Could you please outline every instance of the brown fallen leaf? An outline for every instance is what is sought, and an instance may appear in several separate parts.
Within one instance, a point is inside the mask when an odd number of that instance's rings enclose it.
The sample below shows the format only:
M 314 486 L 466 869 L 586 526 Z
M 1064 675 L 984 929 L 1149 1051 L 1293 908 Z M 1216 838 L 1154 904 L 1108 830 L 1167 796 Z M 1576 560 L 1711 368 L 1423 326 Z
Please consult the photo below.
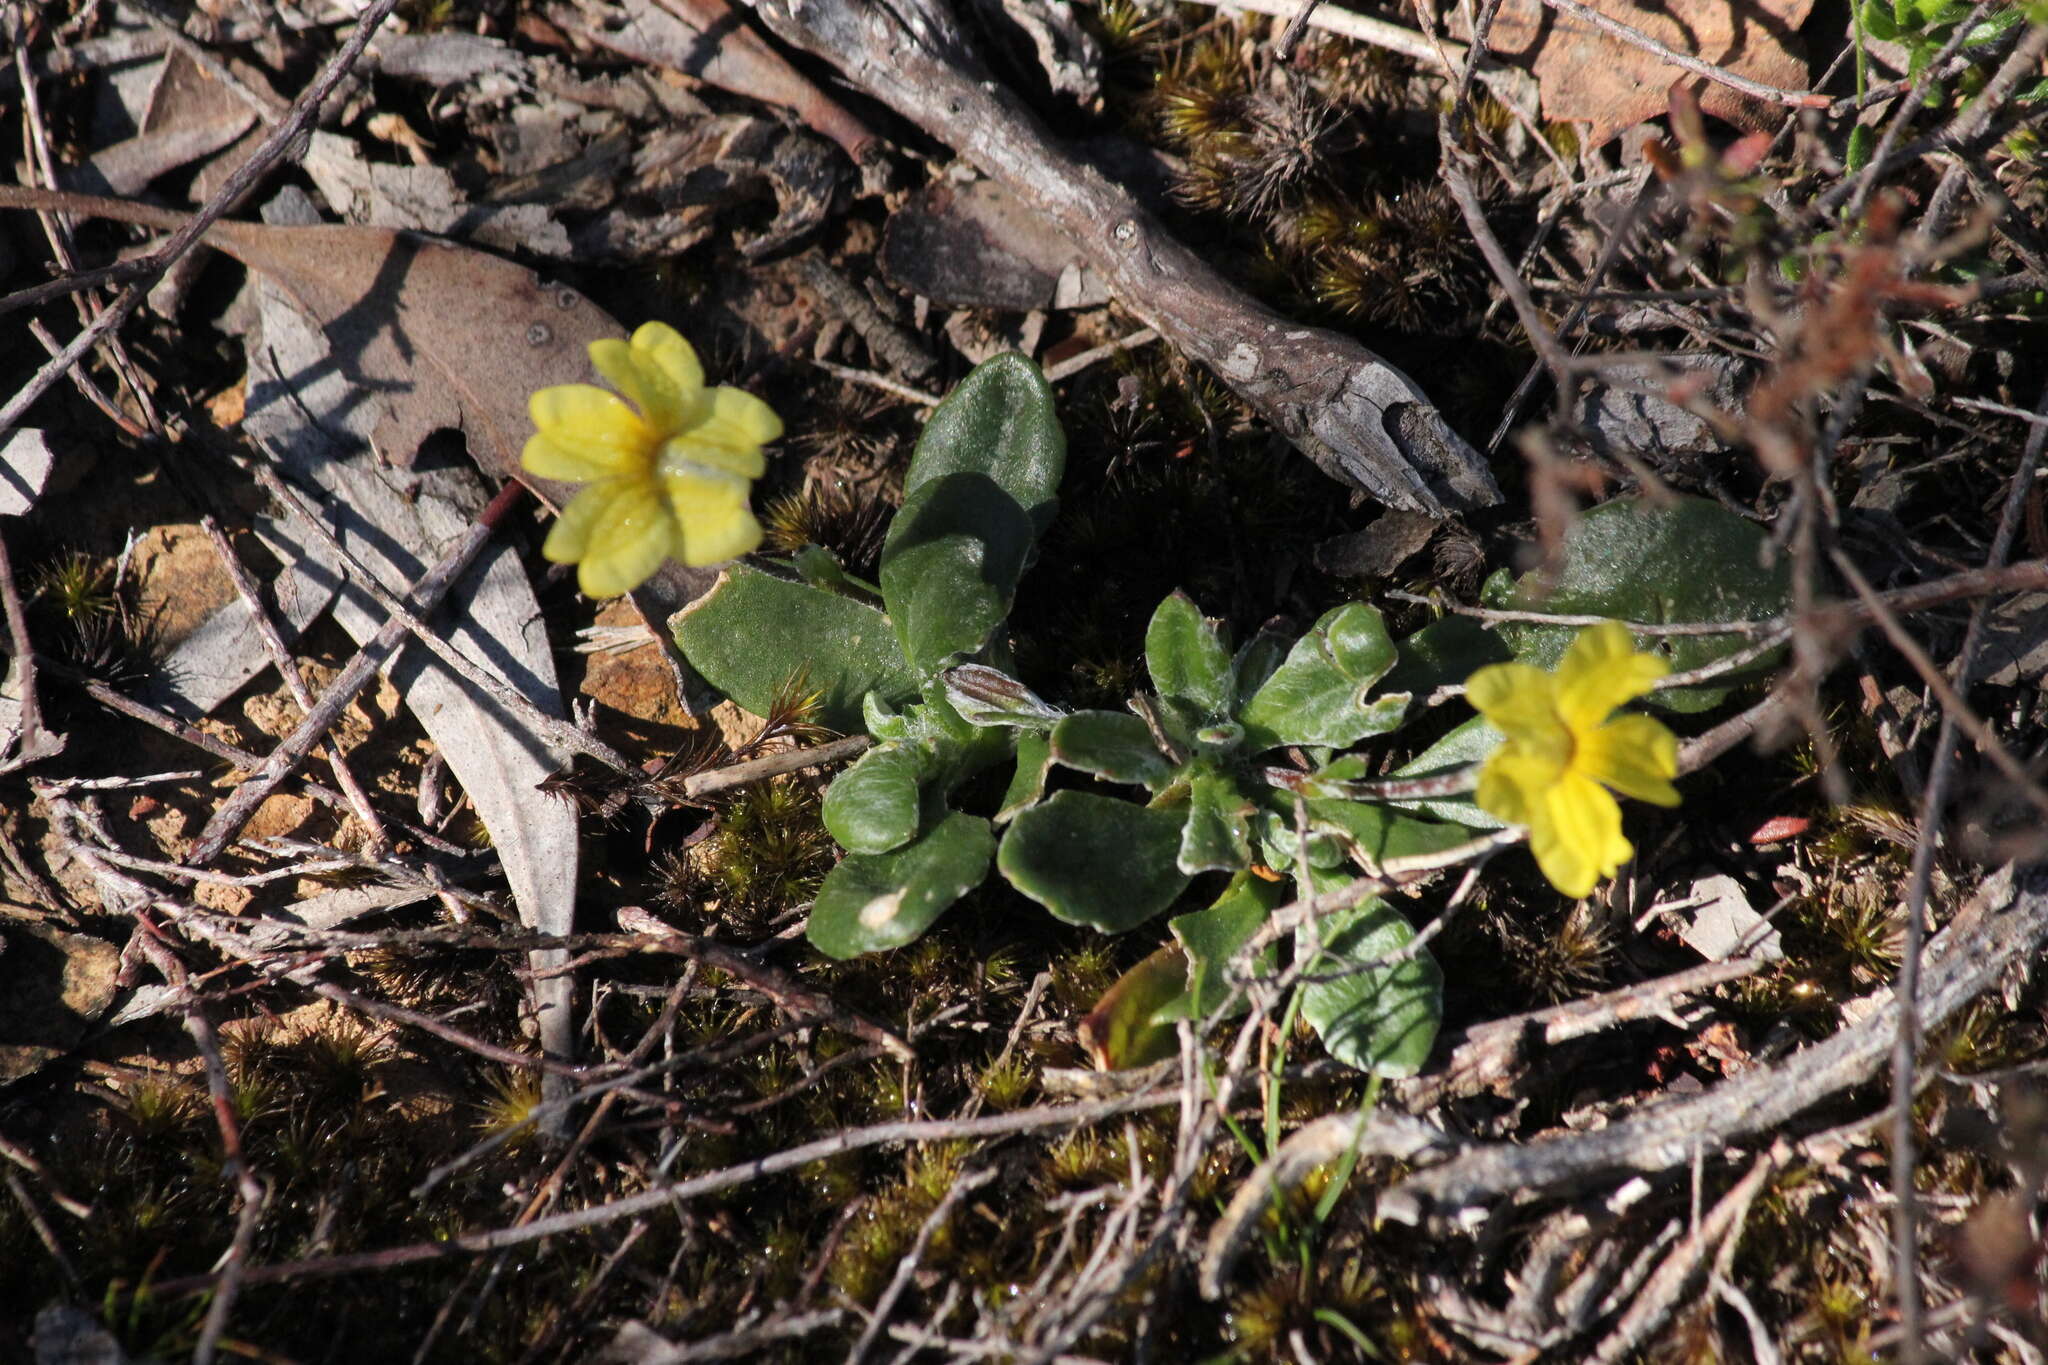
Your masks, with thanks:
M 1760 128 L 1783 109 L 1717 83 L 1704 81 L 1648 52 L 1535 0 L 1504 0 L 1489 31 L 1488 48 L 1501 60 L 1531 69 L 1539 83 L 1544 118 L 1591 123 L 1590 142 L 1598 146 L 1629 127 L 1665 112 L 1673 80 L 1696 82 L 1702 110 L 1744 128 Z M 1652 37 L 1668 47 L 1754 81 L 1781 89 L 1803 90 L 1810 76 L 1799 32 L 1813 5 L 1810 0 L 1590 0 L 1589 7 Z
M 205 241 L 277 284 L 322 327 L 334 363 L 376 413 L 370 443 L 387 464 L 409 465 L 422 442 L 438 429 L 461 430 L 474 460 L 497 479 L 518 479 L 558 510 L 577 486 L 526 475 L 518 458 L 529 431 L 528 396 L 539 387 L 591 380 L 587 343 L 626 335 L 626 328 L 572 288 L 544 283 L 535 273 L 501 258 L 400 230 L 353 225 L 281 226 L 223 219 L 206 234 Z M 0 207 L 67 212 L 176 231 L 190 215 L 130 201 L 0 185 Z M 666 641 L 666 618 L 706 589 L 716 574 L 670 563 L 631 596 L 658 638 Z

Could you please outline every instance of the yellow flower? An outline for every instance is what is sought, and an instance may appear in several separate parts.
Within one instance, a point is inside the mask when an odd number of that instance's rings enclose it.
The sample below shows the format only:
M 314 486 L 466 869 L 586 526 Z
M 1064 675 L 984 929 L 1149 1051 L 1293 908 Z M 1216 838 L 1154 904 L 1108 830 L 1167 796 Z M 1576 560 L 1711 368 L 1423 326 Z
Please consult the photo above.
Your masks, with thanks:
M 628 342 L 607 338 L 588 347 L 593 366 L 627 400 L 589 384 L 547 387 L 532 394 L 529 408 L 537 432 L 525 443 L 521 464 L 538 477 L 589 484 L 568 502 L 543 546 L 543 556 L 556 563 L 579 563 L 579 587 L 587 597 L 612 597 L 636 588 L 670 556 L 690 566 L 715 563 L 750 552 L 763 534 L 748 505 L 751 482 L 765 471 L 761 445 L 781 436 L 782 422 L 762 400 L 731 387 L 705 388 L 701 364 L 688 342 L 664 323 L 642 325 Z
M 1467 699 L 1507 738 L 1482 769 L 1475 798 L 1482 810 L 1529 829 L 1532 852 L 1545 876 L 1562 894 L 1582 898 L 1632 856 L 1633 848 L 1622 835 L 1619 806 L 1609 790 L 1664 806 L 1676 806 L 1680 799 L 1670 780 L 1677 775 L 1677 742 L 1665 725 L 1643 714 L 1610 715 L 1618 706 L 1646 693 L 1668 669 L 1656 655 L 1635 652 L 1626 626 L 1607 621 L 1581 631 L 1552 674 L 1521 662 L 1490 666 L 1475 672 L 1467 682 Z

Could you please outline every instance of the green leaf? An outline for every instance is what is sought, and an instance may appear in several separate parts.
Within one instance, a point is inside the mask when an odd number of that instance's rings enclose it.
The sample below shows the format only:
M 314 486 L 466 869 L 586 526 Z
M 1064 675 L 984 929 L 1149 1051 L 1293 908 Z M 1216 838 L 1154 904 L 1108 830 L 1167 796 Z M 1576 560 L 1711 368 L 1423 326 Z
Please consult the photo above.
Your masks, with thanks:
M 1272 809 L 1257 810 L 1250 823 L 1258 840 L 1262 860 L 1268 868 L 1278 873 L 1297 873 L 1297 856 L 1303 838 L 1289 801 L 1275 800 Z M 1333 872 L 1346 862 L 1345 842 L 1311 820 L 1307 827 L 1307 863 L 1309 868 L 1318 871 Z
M 1389 967 L 1366 965 L 1408 945 L 1415 933 L 1405 919 L 1376 897 L 1322 919 L 1318 926 L 1323 949 L 1309 964 L 1307 975 L 1321 979 L 1303 987 L 1301 1014 L 1316 1031 L 1333 1057 L 1358 1069 L 1390 1077 L 1413 1076 L 1426 1062 L 1441 1019 L 1441 971 L 1426 953 Z M 1310 951 L 1303 934 L 1297 934 L 1297 954 Z
M 879 575 L 885 601 L 906 657 L 921 676 L 929 676 L 954 659 L 978 649 L 1006 617 L 1033 540 L 1032 521 L 1015 499 L 995 480 L 979 472 L 958 472 L 924 482 L 906 498 L 886 536 Z
M 1381 688 L 1389 694 L 1406 693 L 1423 699 L 1440 686 L 1463 683 L 1480 667 L 1512 660 L 1513 656 L 1496 631 L 1487 630 L 1475 618 L 1451 614 L 1398 641 L 1398 662 L 1381 681 Z
M 946 671 L 941 677 L 945 695 L 956 712 L 970 724 L 980 727 L 1011 727 L 1042 731 L 1048 730 L 1067 713 L 1043 701 L 1025 685 L 997 669 L 979 664 L 966 664 Z
M 1109 780 L 1160 790 L 1172 779 L 1176 768 L 1160 752 L 1148 727 L 1139 717 L 1118 712 L 1082 711 L 1063 717 L 1050 733 L 1053 758 L 1062 765 Z
M 1018 736 L 1015 771 L 994 820 L 997 825 L 1006 824 L 1020 812 L 1041 800 L 1052 763 L 1050 737 L 1032 732 Z
M 1868 165 L 1874 152 L 1877 136 L 1873 128 L 1868 125 L 1858 125 L 1852 129 L 1848 140 L 1845 161 L 1847 168 L 1852 171 L 1859 171 Z
M 1172 918 L 1169 925 L 1187 958 L 1186 990 L 1180 998 L 1154 1012 L 1155 1020 L 1186 1018 L 1201 1020 L 1221 1008 L 1228 995 L 1226 968 L 1236 954 L 1268 920 L 1273 909 L 1289 900 L 1292 891 L 1287 881 L 1268 881 L 1246 870 L 1234 877 L 1221 896 L 1209 907 Z M 1275 945 L 1270 945 L 1259 954 L 1257 967 L 1268 971 L 1273 965 Z
M 1286 659 L 1239 713 L 1253 752 L 1289 744 L 1339 748 L 1397 727 L 1405 711 L 1407 696 L 1387 697 L 1367 706 L 1364 694 L 1393 667 L 1397 655 L 1378 610 L 1361 603 L 1348 603 L 1325 614 L 1290 650 Z
M 1011 822 L 997 855 L 998 868 L 1016 889 L 1040 903 L 1062 920 L 1116 934 L 1135 927 L 1168 907 L 1190 880 L 1175 864 L 1185 812 L 1154 810 L 1118 799 L 1068 790 L 1018 814 Z
M 984 879 L 996 844 L 987 820 L 955 812 L 913 842 L 886 854 L 848 854 L 831 872 L 820 889 L 806 931 L 812 944 L 831 957 L 843 959 L 900 946 L 914 940 L 945 910 Z
M 1994 14 L 1971 29 L 1962 44 L 1966 48 L 1987 45 L 1996 41 L 2025 20 L 2025 14 L 2021 9 L 2014 7 Z
M 801 546 L 791 557 L 790 566 L 803 580 L 813 586 L 874 605 L 880 603 L 880 588 L 846 572 L 837 557 L 829 550 L 813 544 Z
M 908 842 L 917 834 L 920 818 L 920 789 L 928 774 L 931 754 L 923 744 L 885 743 L 870 749 L 834 779 L 823 800 L 821 815 L 826 828 L 843 848 L 860 853 L 883 854 Z
M 1290 643 L 1285 633 L 1268 625 L 1262 628 L 1238 650 L 1232 661 L 1232 703 L 1229 714 L 1235 715 L 1265 683 L 1285 659 Z
M 1177 1048 L 1177 1032 L 1173 1018 L 1161 1018 L 1158 1012 L 1186 994 L 1187 962 L 1179 944 L 1168 944 L 1153 952 L 1117 980 L 1078 1025 L 1077 1032 L 1094 1065 L 1103 1071 L 1145 1066 L 1173 1055 Z
M 1505 742 L 1505 736 L 1482 716 L 1475 716 L 1457 726 L 1394 774 L 1399 777 L 1433 777 L 1483 761 Z M 1433 815 L 1477 831 L 1504 828 L 1505 822 L 1478 807 L 1468 795 L 1394 803 L 1401 809 Z
M 1320 799 L 1307 802 L 1311 827 L 1338 833 L 1376 866 L 1392 860 L 1442 852 L 1471 841 L 1476 832 L 1470 826 L 1416 818 L 1390 805 L 1338 799 Z
M 1860 10 L 1860 15 L 1864 32 L 1867 37 L 1880 41 L 1893 41 L 1898 37 L 1900 30 L 1891 6 L 1879 0 L 1864 0 Z
M 1749 620 L 1779 615 L 1790 606 L 1790 568 L 1787 556 L 1765 566 L 1768 536 L 1763 528 L 1709 500 L 1680 496 L 1663 505 L 1634 500 L 1616 500 L 1589 510 L 1567 536 L 1553 590 L 1546 594 L 1540 572 L 1527 575 L 1509 589 L 1498 574 L 1481 594 L 1487 606 L 1596 616 L 1654 624 Z M 1748 641 L 1739 635 L 1639 638 L 1637 647 L 1656 649 L 1676 671 L 1690 670 L 1746 648 Z M 1578 633 L 1577 628 L 1505 623 L 1499 633 L 1517 658 L 1552 669 Z M 1653 692 L 1647 704 L 1685 714 L 1717 706 L 1745 677 L 1713 685 Z M 1747 671 L 1746 677 L 1761 676 L 1768 664 Z
M 863 699 L 871 692 L 892 704 L 917 696 L 918 682 L 904 658 L 888 618 L 873 607 L 809 585 L 774 577 L 745 564 L 725 569 L 712 590 L 676 614 L 669 623 L 679 650 L 704 679 L 749 713 L 767 715 L 780 688 L 800 670 L 806 670 L 808 685 L 821 691 L 820 721 L 836 730 L 852 733 L 861 728 Z
M 1053 394 L 1037 367 L 1019 354 L 996 356 L 976 367 L 934 411 L 921 436 L 905 478 L 905 503 L 928 483 L 962 472 L 978 473 L 996 481 L 1030 518 L 1035 533 L 1042 533 L 1053 517 L 1065 459 L 1066 439 L 1057 418 Z
M 1232 701 L 1232 657 L 1222 638 L 1219 622 L 1204 617 L 1187 595 L 1177 591 L 1161 602 L 1148 626 L 1145 643 L 1147 664 L 1155 689 L 1162 698 L 1183 703 L 1206 719 L 1227 717 Z
M 1176 861 L 1182 872 L 1192 875 L 1205 871 L 1243 869 L 1251 860 L 1248 825 L 1253 808 L 1228 775 L 1209 771 L 1195 775 L 1189 785 L 1189 803 Z
M 901 742 L 923 737 L 919 719 L 910 711 L 896 712 L 878 694 L 870 693 L 862 701 L 862 719 L 868 734 L 876 740 Z

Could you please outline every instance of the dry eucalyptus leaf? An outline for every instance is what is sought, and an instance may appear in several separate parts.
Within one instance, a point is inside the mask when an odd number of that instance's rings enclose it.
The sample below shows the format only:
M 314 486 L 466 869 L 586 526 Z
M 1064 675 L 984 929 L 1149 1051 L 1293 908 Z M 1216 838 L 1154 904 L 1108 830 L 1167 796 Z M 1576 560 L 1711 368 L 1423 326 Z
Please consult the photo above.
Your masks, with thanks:
M 0 515 L 22 515 L 27 513 L 40 496 L 55 465 L 55 457 L 47 442 L 46 432 L 36 428 L 18 428 L 0 448 Z
M 271 664 L 271 658 L 248 604 L 239 598 L 218 610 L 172 649 L 146 683 L 142 700 L 187 719 L 208 714 Z M 293 640 L 327 608 L 339 584 L 331 570 L 314 562 L 291 562 L 269 584 L 273 620 L 287 643 Z M 267 518 L 258 518 L 258 536 L 275 545 L 281 528 Z
M 328 224 L 289 226 L 221 220 L 204 239 L 284 290 L 305 313 L 319 320 L 329 345 L 317 372 L 340 374 L 350 385 L 351 422 L 365 424 L 372 447 L 392 463 L 407 464 L 428 436 L 445 428 L 462 432 L 472 458 L 496 479 L 518 478 L 558 510 L 576 486 L 527 476 L 518 458 L 531 426 L 526 404 L 532 391 L 551 385 L 592 380 L 586 345 L 602 337 L 624 338 L 626 329 L 573 289 L 545 284 L 531 271 L 488 254 L 386 228 Z M 0 207 L 60 211 L 175 231 L 189 215 L 125 201 L 0 185 Z M 632 594 L 636 607 L 664 642 L 667 617 L 708 588 L 716 574 L 670 563 Z
M 1590 143 L 1600 145 L 1624 130 L 1667 111 L 1669 86 L 1676 80 L 1699 81 L 1701 110 L 1750 130 L 1764 126 L 1783 109 L 1715 82 L 1705 82 L 1649 52 L 1535 0 L 1504 0 L 1489 32 L 1488 48 L 1502 60 L 1531 69 L 1539 82 L 1544 118 L 1591 123 Z M 1813 0 L 1587 0 L 1590 7 L 1653 38 L 1673 50 L 1778 89 L 1804 90 L 1810 75 L 1800 34 Z
M 268 282 L 262 292 L 261 336 L 249 340 L 249 396 L 244 425 L 295 479 L 324 490 L 331 527 L 344 546 L 396 591 L 418 578 L 468 531 L 488 496 L 474 470 L 458 465 L 404 471 L 391 468 L 370 452 L 371 415 L 358 404 L 355 386 L 329 363 L 329 337 L 282 288 Z M 522 922 L 539 933 L 566 934 L 572 928 L 578 869 L 577 823 L 573 809 L 542 792 L 539 784 L 567 762 L 567 755 L 532 732 L 524 720 L 415 645 L 398 655 L 386 672 L 465 789 L 501 862 Z M 450 596 L 443 632 L 450 643 L 548 715 L 566 716 L 541 613 L 514 546 L 501 541 L 487 546 Z M 557 975 L 536 982 L 543 1048 L 562 1057 L 574 1053 L 570 977 Z M 334 617 L 357 641 L 368 641 L 385 623 L 385 611 L 361 586 L 345 581 L 334 605 Z M 291 526 L 284 533 L 300 541 L 298 558 L 341 570 Z M 535 953 L 535 968 L 560 966 L 561 953 Z

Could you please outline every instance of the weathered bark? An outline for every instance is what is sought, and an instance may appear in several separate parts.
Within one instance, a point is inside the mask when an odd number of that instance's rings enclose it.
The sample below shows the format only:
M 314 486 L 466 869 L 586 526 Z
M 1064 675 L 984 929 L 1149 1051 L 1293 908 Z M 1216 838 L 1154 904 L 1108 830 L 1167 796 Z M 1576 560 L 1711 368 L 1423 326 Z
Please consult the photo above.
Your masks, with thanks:
M 1394 507 L 1438 515 L 1499 502 L 1500 494 L 1481 457 L 1457 435 L 1410 378 L 1348 336 L 1291 322 L 1250 298 L 1173 237 L 1124 190 L 1055 143 L 1031 111 L 979 68 L 942 0 L 750 0 L 776 34 L 838 66 L 852 83 L 949 145 L 1053 223 L 1083 251 L 1123 305 L 1214 372 L 1332 477 Z

